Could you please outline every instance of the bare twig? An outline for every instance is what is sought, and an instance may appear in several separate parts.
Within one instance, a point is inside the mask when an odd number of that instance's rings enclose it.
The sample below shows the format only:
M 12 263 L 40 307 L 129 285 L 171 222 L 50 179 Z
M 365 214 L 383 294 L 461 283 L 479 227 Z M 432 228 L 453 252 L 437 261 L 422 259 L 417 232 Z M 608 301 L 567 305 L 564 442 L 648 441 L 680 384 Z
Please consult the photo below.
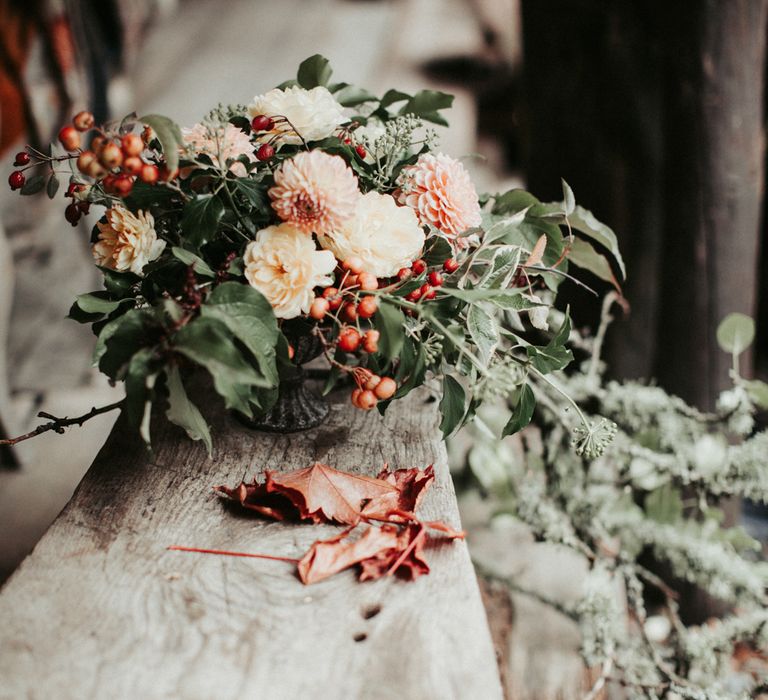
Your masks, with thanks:
M 33 430 L 25 434 L 12 438 L 4 439 L 0 440 L 0 445 L 6 445 L 13 446 L 20 442 L 33 438 L 46 432 L 53 431 L 60 434 L 64 433 L 66 428 L 74 425 L 81 426 L 87 421 L 96 416 L 121 408 L 123 404 L 123 400 L 111 404 L 96 408 L 92 408 L 89 412 L 81 416 L 73 418 L 63 417 L 58 417 L 42 411 L 38 413 L 38 417 L 48 419 L 49 422 L 40 425 Z

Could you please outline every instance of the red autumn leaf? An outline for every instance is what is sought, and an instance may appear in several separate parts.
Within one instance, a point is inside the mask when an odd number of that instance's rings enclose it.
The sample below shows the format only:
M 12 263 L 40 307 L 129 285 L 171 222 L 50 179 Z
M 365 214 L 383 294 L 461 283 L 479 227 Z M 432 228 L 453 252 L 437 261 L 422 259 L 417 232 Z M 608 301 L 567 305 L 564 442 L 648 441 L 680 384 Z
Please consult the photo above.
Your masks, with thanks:
M 394 486 L 396 490 L 385 494 L 372 500 L 364 506 L 362 513 L 368 518 L 382 520 L 391 520 L 395 512 L 415 513 L 424 495 L 434 481 L 434 465 L 430 465 L 423 470 L 417 468 L 405 469 L 400 469 L 390 472 L 386 466 L 378 475 L 377 479 L 384 481 Z
M 300 580 L 305 584 L 310 584 L 324 579 L 355 564 L 371 557 L 384 550 L 396 548 L 398 541 L 398 527 L 385 525 L 381 527 L 369 526 L 357 540 L 352 541 L 348 539 L 351 531 L 349 529 L 332 538 L 315 542 L 299 562 L 297 567 Z
M 359 577 L 360 581 L 377 579 L 385 575 L 397 575 L 408 580 L 413 581 L 421 575 L 430 573 L 429 565 L 423 555 L 423 551 L 427 536 L 424 526 L 420 523 L 411 523 L 401 528 L 397 536 L 397 547 L 383 550 L 361 562 L 361 573 Z
M 251 485 L 244 482 L 233 489 L 222 485 L 213 488 L 216 492 L 238 503 L 243 507 L 256 512 L 265 517 L 280 521 L 285 520 L 300 520 L 299 512 L 290 499 L 279 493 L 269 493 L 266 484 L 258 484 L 255 480 Z

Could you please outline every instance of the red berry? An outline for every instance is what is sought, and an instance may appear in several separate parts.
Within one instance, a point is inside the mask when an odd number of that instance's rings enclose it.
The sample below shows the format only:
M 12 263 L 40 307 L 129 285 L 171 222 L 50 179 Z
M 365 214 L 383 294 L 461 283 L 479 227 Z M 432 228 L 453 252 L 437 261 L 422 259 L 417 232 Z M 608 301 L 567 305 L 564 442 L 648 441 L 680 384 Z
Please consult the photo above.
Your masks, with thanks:
M 275 150 L 273 146 L 267 143 L 260 146 L 256 153 L 257 160 L 263 161 L 271 159 L 275 154 Z
M 402 281 L 411 277 L 413 273 L 410 268 L 401 268 L 396 275 L 399 280 Z
M 109 142 L 103 146 L 98 155 L 100 163 L 109 170 L 119 167 L 123 161 L 123 153 L 120 147 L 115 143 Z
M 157 167 L 153 164 L 145 164 L 142 168 L 140 175 L 141 181 L 148 184 L 152 184 L 156 183 L 159 178 L 159 171 Z
M 369 378 L 362 384 L 362 389 L 371 391 L 375 389 L 375 388 L 381 380 L 381 376 L 371 373 Z
M 58 137 L 64 148 L 68 151 L 73 151 L 80 147 L 81 139 L 79 132 L 72 126 L 64 126 L 59 132 Z
M 330 304 L 328 300 L 322 297 L 318 297 L 314 299 L 310 308 L 309 315 L 316 320 L 321 320 L 326 314 L 330 308 Z
M 352 272 L 354 274 L 359 274 L 363 272 L 363 262 L 361 258 L 357 256 L 352 256 L 342 262 L 342 269 Z
M 377 404 L 378 400 L 376 396 L 373 391 L 367 390 L 363 390 L 359 396 L 356 405 L 363 410 L 370 410 L 374 408 Z
M 103 178 L 101 182 L 103 188 L 106 193 L 111 194 L 116 194 L 115 186 L 117 181 L 117 175 L 109 173 Z
M 144 149 L 144 143 L 141 137 L 138 134 L 130 133 L 123 136 L 121 142 L 122 150 L 127 157 L 135 156 L 139 156 Z
M 358 283 L 361 290 L 366 291 L 370 291 L 378 289 L 378 280 L 375 275 L 371 273 L 363 272 L 358 275 Z
M 94 115 L 87 111 L 80 111 L 73 118 L 73 124 L 76 130 L 82 132 L 87 131 L 93 127 L 95 122 Z
M 361 388 L 357 388 L 352 391 L 351 396 L 351 401 L 354 406 L 360 409 L 359 402 L 359 398 L 363 391 Z
M 443 264 L 443 269 L 448 273 L 452 273 L 456 271 L 459 267 L 459 263 L 456 259 L 450 258 L 445 260 Z
M 168 169 L 167 164 L 163 163 L 158 169 L 159 179 L 165 182 L 169 182 L 179 176 L 179 169 L 175 168 L 172 172 Z
M 430 285 L 434 287 L 438 287 L 442 286 L 443 282 L 443 277 L 439 271 L 433 271 L 429 273 L 427 278 Z
M 125 159 L 122 167 L 124 172 L 130 175 L 137 176 L 141 174 L 144 164 L 142 160 L 137 156 L 130 156 Z
M 126 197 L 131 193 L 135 179 L 129 175 L 122 174 L 117 176 L 114 183 L 114 189 L 116 194 L 121 197 Z
M 358 285 L 358 275 L 354 274 L 346 274 L 341 281 L 341 286 L 346 287 L 353 287 Z
M 23 151 L 18 153 L 17 153 L 15 157 L 14 166 L 23 166 L 29 164 L 30 160 L 30 156 L 27 152 Z
M 392 397 L 395 393 L 397 389 L 397 384 L 391 377 L 383 377 L 374 389 L 374 393 L 377 398 L 382 400 L 386 400 Z
M 408 293 L 405 298 L 409 301 L 414 302 L 418 301 L 422 297 L 422 292 L 421 288 L 417 288 Z
M 436 290 L 432 286 L 428 284 L 424 284 L 420 289 L 421 295 L 423 299 L 428 300 L 436 298 Z
M 360 317 L 367 319 L 373 317 L 378 309 L 378 302 L 376 298 L 372 296 L 365 296 L 360 302 L 357 309 L 357 312 Z
M 330 309 L 336 311 L 340 306 L 342 302 L 342 299 L 337 288 L 333 287 L 327 287 L 323 292 L 322 296 L 329 301 Z
M 96 154 L 92 151 L 86 150 L 81 152 L 76 161 L 78 169 L 84 174 L 90 174 L 91 165 L 96 161 Z
M 25 183 L 26 179 L 24 174 L 20 171 L 15 171 L 10 174 L 8 180 L 9 184 L 12 190 L 16 190 L 21 188 Z
M 66 197 L 72 197 L 76 194 L 84 190 L 84 185 L 76 182 L 70 182 L 67 188 Z
M 76 202 L 76 203 L 82 214 L 88 214 L 89 212 L 90 206 L 90 202 L 83 200 L 81 200 Z
M 80 219 L 81 215 L 81 211 L 77 204 L 73 202 L 66 207 L 64 212 L 65 218 L 72 226 L 76 226 Z
M 269 117 L 265 115 L 258 115 L 253 118 L 251 122 L 251 126 L 254 131 L 269 131 L 273 129 L 274 124 L 273 120 Z
M 357 320 L 358 316 L 358 311 L 357 307 L 354 302 L 348 302 L 343 305 L 342 311 L 342 317 L 348 322 L 353 323 Z
M 380 332 L 376 330 L 369 330 L 364 334 L 363 339 L 363 348 L 365 352 L 370 353 L 374 353 L 378 351 L 378 341 L 380 337 Z
M 427 266 L 425 261 L 421 259 L 418 259 L 413 262 L 411 267 L 412 271 L 416 276 L 421 275 L 425 271 Z
M 338 339 L 338 348 L 345 352 L 355 352 L 359 347 L 361 340 L 359 332 L 355 328 L 346 327 L 341 332 Z
M 366 158 L 367 153 L 365 148 L 361 145 L 357 145 L 355 149 L 356 152 L 358 156 L 362 159 Z
M 351 138 L 347 137 L 346 136 L 343 140 L 343 143 L 347 145 L 350 145 L 352 142 Z

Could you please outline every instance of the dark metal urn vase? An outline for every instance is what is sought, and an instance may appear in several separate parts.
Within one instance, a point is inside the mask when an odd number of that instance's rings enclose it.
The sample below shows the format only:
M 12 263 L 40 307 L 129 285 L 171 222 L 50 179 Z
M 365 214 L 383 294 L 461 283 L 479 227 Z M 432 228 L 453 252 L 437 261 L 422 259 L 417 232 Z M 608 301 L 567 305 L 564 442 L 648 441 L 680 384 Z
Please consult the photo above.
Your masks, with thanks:
M 282 323 L 282 332 L 294 350 L 292 365 L 280 368 L 280 382 L 277 401 L 267 413 L 249 418 L 237 413 L 238 419 L 249 427 L 257 430 L 281 433 L 288 433 L 306 430 L 317 426 L 326 418 L 330 410 L 328 404 L 318 392 L 306 384 L 307 372 L 301 366 L 322 354 L 322 342 L 313 332 L 313 324 L 303 319 L 292 319 Z

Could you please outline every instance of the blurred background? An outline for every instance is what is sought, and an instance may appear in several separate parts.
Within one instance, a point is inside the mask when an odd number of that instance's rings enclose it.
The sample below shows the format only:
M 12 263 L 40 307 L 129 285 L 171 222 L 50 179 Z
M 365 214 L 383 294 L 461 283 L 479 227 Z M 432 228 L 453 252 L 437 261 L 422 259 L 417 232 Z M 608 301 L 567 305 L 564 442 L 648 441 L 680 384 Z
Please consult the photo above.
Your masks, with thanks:
M 561 199 L 561 176 L 571 185 L 579 202 L 616 230 L 628 266 L 627 313 L 612 326 L 607 359 L 613 376 L 652 379 L 702 408 L 711 407 L 719 390 L 727 386 L 730 360 L 716 348 L 715 327 L 728 312 L 740 311 L 758 319 L 758 343 L 742 374 L 768 379 L 768 253 L 763 212 L 766 34 L 767 0 L 694 0 L 682 4 L 651 0 L 239 0 L 0 0 L 0 152 L 8 175 L 14 155 L 27 143 L 43 147 L 77 110 L 91 109 L 98 121 L 132 112 L 166 114 L 184 126 L 193 124 L 216 103 L 243 103 L 293 75 L 301 59 L 318 52 L 329 58 L 338 79 L 382 92 L 389 87 L 442 89 L 457 95 L 451 129 L 441 133 L 442 149 L 466 161 L 480 192 L 525 186 L 542 199 Z M 63 205 L 42 195 L 24 199 L 1 187 L 0 206 L 0 430 L 11 436 L 34 427 L 38 410 L 73 416 L 114 399 L 115 391 L 89 367 L 92 338 L 86 329 L 64 318 L 75 294 L 98 287 L 87 244 L 93 216 L 74 229 L 63 220 Z M 0 582 L 18 564 L 64 505 L 105 438 L 115 416 L 103 416 L 62 436 L 46 436 L 0 454 Z M 573 286 L 562 297 L 578 307 L 577 325 L 593 326 L 599 311 L 594 301 Z M 464 517 L 472 525 L 471 505 Z

